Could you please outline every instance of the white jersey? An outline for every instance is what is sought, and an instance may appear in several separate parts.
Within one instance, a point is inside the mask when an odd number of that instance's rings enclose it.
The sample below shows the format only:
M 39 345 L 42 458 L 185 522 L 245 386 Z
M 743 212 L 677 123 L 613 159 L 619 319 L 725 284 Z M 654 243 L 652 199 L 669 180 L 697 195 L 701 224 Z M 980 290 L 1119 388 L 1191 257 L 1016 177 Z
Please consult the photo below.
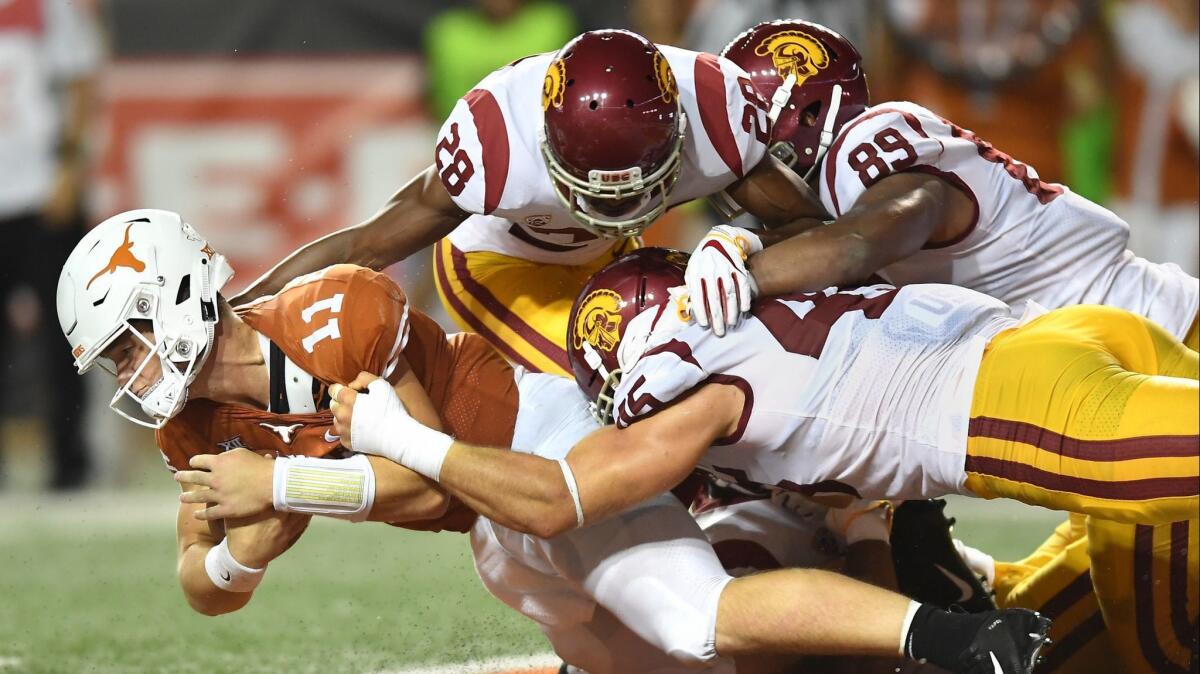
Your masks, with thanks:
M 1200 309 L 1200 283 L 1173 264 L 1156 264 L 1137 257 L 1127 250 L 1130 226 L 1116 215 L 1059 185 L 1042 182 L 1034 169 L 993 148 L 988 142 L 911 102 L 891 102 L 874 106 L 845 125 L 831 146 L 820 174 L 819 187 L 823 206 L 837 217 L 847 212 L 870 185 L 895 172 L 916 171 L 940 176 L 964 192 L 975 206 L 975 220 L 970 230 L 958 240 L 928 247 L 879 271 L 882 276 L 894 284 L 933 283 L 954 284 L 982 292 L 1014 305 L 1030 299 L 1049 309 L 1078 304 L 1102 304 L 1122 308 L 1155 321 L 1177 337 L 1183 339 Z
M 614 245 L 612 240 L 596 236 L 581 226 L 559 202 L 539 147 L 543 115 L 541 98 L 545 74 L 556 53 L 545 53 L 520 60 L 489 75 L 459 101 L 441 128 L 435 152 L 436 166 L 447 190 L 459 208 L 473 214 L 448 236 L 458 250 L 495 252 L 537 262 L 575 266 L 595 259 Z M 746 73 L 731 61 L 714 55 L 659 45 L 675 76 L 686 125 L 681 172 L 667 199 L 670 206 L 719 192 L 745 175 L 766 155 L 766 146 L 752 130 L 766 128 L 766 114 L 748 100 L 743 88 L 752 87 Z M 747 113 L 756 116 L 759 125 L 745 123 Z
M 641 355 L 621 352 L 624 374 L 614 396 L 616 424 L 622 427 L 662 409 L 708 383 L 735 385 L 745 394 L 745 407 L 735 433 L 714 443 L 698 466 L 724 479 L 750 486 L 773 486 L 805 493 L 844 493 L 863 498 L 927 498 L 962 491 L 969 416 L 976 374 L 986 342 L 1000 330 L 1017 324 L 1006 304 L 976 292 L 954 286 L 917 285 L 901 288 L 879 285 L 839 292 L 835 289 L 757 300 L 739 328 L 722 338 L 660 306 L 637 316 L 626 329 L 625 340 L 653 321 Z
M 726 571 L 735 577 L 780 568 L 840 568 L 845 554 L 845 542 L 825 526 L 826 507 L 790 492 L 774 491 L 765 494 L 745 495 L 736 493 L 724 494 L 717 499 L 701 498 L 692 503 L 691 512 L 708 539 Z
M 715 655 L 716 610 L 722 590 L 731 579 L 684 505 L 666 494 L 599 523 L 586 526 L 547 540 L 514 531 L 480 516 L 470 533 L 476 568 L 483 583 L 494 596 L 536 622 L 561 658 L 591 674 L 646 672 L 662 674 L 690 671 L 733 672 L 733 662 Z M 588 410 L 587 401 L 572 380 L 547 374 L 521 374 L 518 381 L 520 404 L 513 440 L 513 449 L 555 459 L 564 457 L 579 439 L 598 427 Z

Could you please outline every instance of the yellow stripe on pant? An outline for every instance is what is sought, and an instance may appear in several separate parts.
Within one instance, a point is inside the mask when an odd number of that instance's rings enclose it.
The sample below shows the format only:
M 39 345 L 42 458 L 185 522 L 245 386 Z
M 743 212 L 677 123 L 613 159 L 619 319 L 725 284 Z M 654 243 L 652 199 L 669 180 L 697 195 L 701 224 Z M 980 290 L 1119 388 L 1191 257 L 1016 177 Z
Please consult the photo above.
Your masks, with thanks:
M 1012 498 L 1033 505 L 1131 523 L 1158 524 L 1192 518 L 1200 506 L 1200 387 L 1194 378 L 1167 376 L 1166 372 L 1197 371 L 1197 355 L 1150 321 L 1118 309 L 1100 306 L 1072 306 L 1050 312 L 1025 325 L 1002 332 L 989 342 L 980 366 L 973 399 L 966 458 L 967 488 L 977 496 Z
M 434 246 L 435 283 L 444 306 L 461 329 L 480 334 L 509 360 L 531 371 L 571 376 L 565 345 L 571 307 L 578 293 L 591 275 L 621 255 L 636 249 L 640 244 L 636 238 L 615 243 L 612 249 L 587 265 L 573 266 L 538 263 L 492 252 L 464 252 L 455 248 L 446 238 Z

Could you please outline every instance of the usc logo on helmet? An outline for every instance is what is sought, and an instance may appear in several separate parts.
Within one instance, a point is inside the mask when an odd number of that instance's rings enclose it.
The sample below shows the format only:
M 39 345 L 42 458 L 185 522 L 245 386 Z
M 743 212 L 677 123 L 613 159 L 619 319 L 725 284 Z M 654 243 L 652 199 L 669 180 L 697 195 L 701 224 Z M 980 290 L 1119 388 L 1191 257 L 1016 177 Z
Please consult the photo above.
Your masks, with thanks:
M 785 31 L 768 37 L 755 48 L 755 54 L 762 56 L 770 56 L 773 65 L 781 79 L 786 79 L 789 74 L 794 75 L 796 81 L 795 86 L 799 87 L 809 78 L 828 66 L 830 62 L 828 51 L 819 41 L 810 35 L 801 31 Z
M 563 98 L 565 90 L 565 62 L 561 59 L 556 59 L 549 65 L 544 79 L 542 97 L 542 104 L 544 112 L 552 105 L 557 108 L 561 108 L 563 104 Z
M 661 92 L 664 102 L 670 103 L 678 98 L 678 91 L 677 84 L 672 71 L 667 60 L 661 52 L 655 51 L 653 60 L 653 64 L 655 72 L 656 81 Z
M 583 343 L 587 342 L 600 351 L 607 352 L 612 351 L 620 340 L 619 330 L 622 319 L 620 309 L 623 299 L 618 293 L 604 288 L 592 292 L 582 302 L 577 319 L 573 327 L 573 342 L 576 349 L 582 348 Z

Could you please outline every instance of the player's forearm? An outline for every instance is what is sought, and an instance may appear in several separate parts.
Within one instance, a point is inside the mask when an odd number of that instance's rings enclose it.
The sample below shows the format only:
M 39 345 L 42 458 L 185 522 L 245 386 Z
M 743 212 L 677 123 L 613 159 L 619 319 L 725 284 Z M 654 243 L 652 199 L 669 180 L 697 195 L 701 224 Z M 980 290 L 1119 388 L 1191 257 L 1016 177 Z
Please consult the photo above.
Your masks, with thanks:
M 784 225 L 800 218 L 829 219 L 829 215 L 812 189 L 797 175 L 769 154 L 750 174 L 730 187 L 727 192 L 739 205 L 769 228 Z
M 212 547 L 211 543 L 205 541 L 192 544 L 180 555 L 177 572 L 180 584 L 187 602 L 196 612 L 209 616 L 216 616 L 239 610 L 249 602 L 253 592 L 230 592 L 217 587 L 209 577 L 205 568 L 205 557 Z
M 796 292 L 815 292 L 831 286 L 838 286 L 864 279 L 876 270 L 868 244 L 858 232 L 833 229 L 832 225 L 810 229 L 773 245 L 750 257 L 747 264 L 761 295 L 770 296 Z
M 337 263 L 363 264 L 364 260 L 357 259 L 355 251 L 360 250 L 356 240 L 361 236 L 361 226 L 354 226 L 334 232 L 309 243 L 295 251 L 239 293 L 231 302 L 236 304 L 250 301 L 260 297 L 277 293 L 292 279 L 324 268 Z
M 845 654 L 891 656 L 900 653 L 901 632 L 910 600 L 899 595 L 836 573 L 813 569 L 785 569 L 739 578 L 730 582 L 722 594 L 718 608 L 716 646 L 718 653 L 725 656 L 759 653 L 781 653 L 839 655 Z
M 393 524 L 437 519 L 444 515 L 449 503 L 449 497 L 435 482 L 385 458 L 370 456 L 369 460 L 375 475 L 375 490 L 374 503 L 366 519 L 371 521 L 388 522 Z
M 239 295 L 238 300 L 245 301 L 276 292 L 295 277 L 322 269 L 333 264 L 348 263 L 381 270 L 432 244 L 452 230 L 466 215 L 451 202 L 436 195 L 445 194 L 432 167 L 414 178 L 397 192 L 379 211 L 366 221 L 325 236 L 300 248 L 261 277 Z
M 543 538 L 551 537 L 574 528 L 577 524 L 575 506 L 558 462 L 540 457 L 506 450 L 478 447 L 456 442 L 447 454 L 439 477 L 442 486 L 478 513 L 508 528 Z

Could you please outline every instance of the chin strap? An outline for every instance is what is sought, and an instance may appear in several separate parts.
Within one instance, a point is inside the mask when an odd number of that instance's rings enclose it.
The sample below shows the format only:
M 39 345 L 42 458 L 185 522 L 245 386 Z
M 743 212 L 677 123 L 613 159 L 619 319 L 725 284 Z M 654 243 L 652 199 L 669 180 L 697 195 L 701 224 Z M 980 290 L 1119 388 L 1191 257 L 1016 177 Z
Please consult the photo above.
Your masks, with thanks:
M 796 77 L 794 73 L 789 73 L 781 85 L 777 88 L 772 96 L 771 103 L 771 107 L 768 113 L 768 117 L 772 126 L 776 123 L 779 117 L 791 96 L 791 93 L 796 81 Z
M 822 128 L 818 149 L 809 170 L 804 177 L 805 182 L 810 182 L 815 175 L 822 158 L 832 143 L 834 138 L 833 129 L 840 107 L 843 89 L 839 84 L 834 84 L 832 88 L 832 94 L 829 109 Z

